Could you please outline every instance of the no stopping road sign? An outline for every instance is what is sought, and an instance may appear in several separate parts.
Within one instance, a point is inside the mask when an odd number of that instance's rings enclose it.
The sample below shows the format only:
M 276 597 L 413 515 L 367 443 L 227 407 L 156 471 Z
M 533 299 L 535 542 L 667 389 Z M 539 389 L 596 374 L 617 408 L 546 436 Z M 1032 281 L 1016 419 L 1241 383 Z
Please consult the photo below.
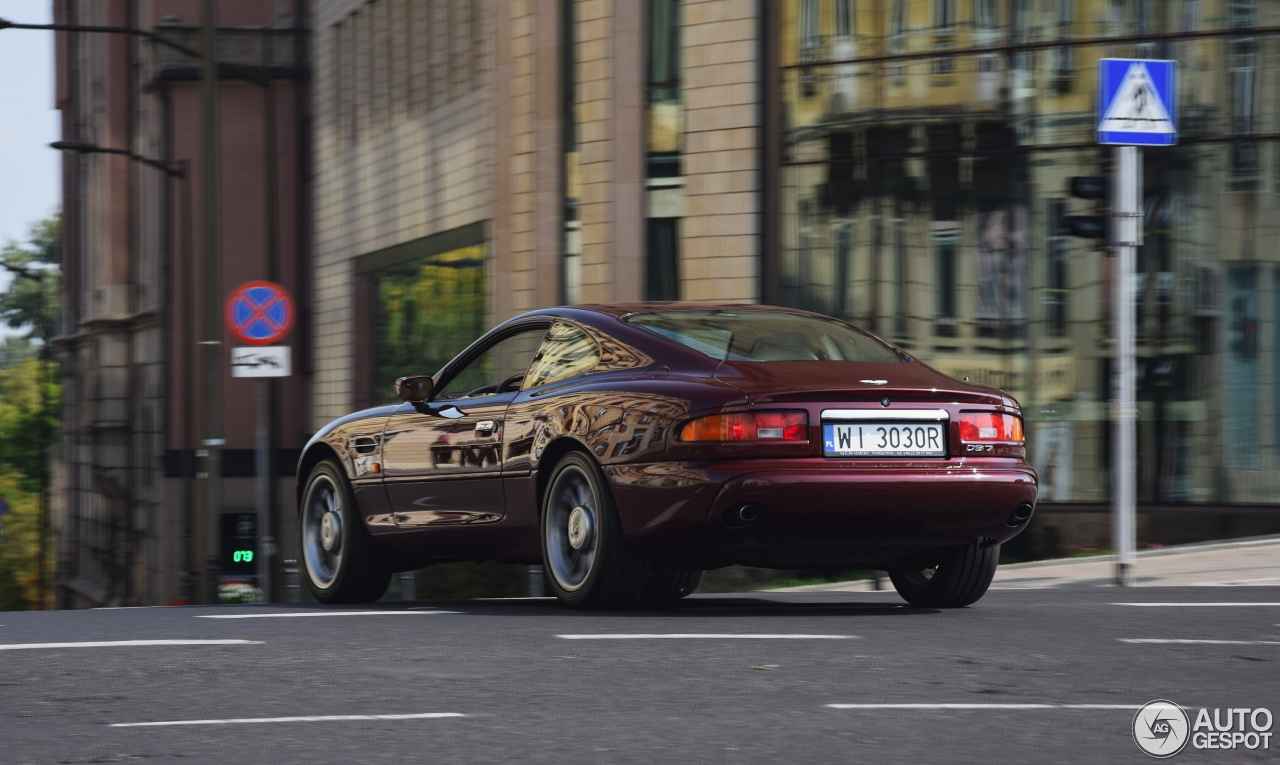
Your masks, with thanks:
M 234 336 L 243 342 L 252 345 L 270 345 L 285 337 L 292 328 L 295 312 L 293 301 L 287 291 L 279 285 L 268 281 L 251 281 L 238 286 L 228 297 L 226 308 L 226 319 L 228 327 Z

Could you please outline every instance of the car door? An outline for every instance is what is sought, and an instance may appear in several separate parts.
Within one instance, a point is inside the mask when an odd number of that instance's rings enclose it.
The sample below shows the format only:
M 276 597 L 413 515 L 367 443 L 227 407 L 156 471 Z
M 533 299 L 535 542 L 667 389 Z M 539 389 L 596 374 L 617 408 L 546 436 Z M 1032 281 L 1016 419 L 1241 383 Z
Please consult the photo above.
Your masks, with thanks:
M 427 403 L 403 405 L 389 420 L 383 438 L 383 473 L 387 496 L 396 526 L 405 529 L 485 523 L 501 519 L 505 511 L 501 475 L 503 460 L 504 422 L 508 405 L 519 392 L 523 378 L 550 322 L 535 322 L 518 325 L 472 349 L 446 367 Z

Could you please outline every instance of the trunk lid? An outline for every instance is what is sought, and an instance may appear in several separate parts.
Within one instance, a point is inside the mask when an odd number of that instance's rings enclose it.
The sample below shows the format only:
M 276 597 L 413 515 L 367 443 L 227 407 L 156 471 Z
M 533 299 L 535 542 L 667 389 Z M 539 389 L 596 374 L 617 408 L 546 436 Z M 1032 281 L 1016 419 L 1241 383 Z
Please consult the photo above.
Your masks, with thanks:
M 1016 406 L 1012 398 L 997 389 L 955 380 L 917 361 L 886 363 L 839 361 L 731 362 L 721 362 L 714 373 L 714 378 L 743 391 L 753 405 L 796 403 L 837 403 L 878 402 L 885 396 L 897 402 L 978 404 Z

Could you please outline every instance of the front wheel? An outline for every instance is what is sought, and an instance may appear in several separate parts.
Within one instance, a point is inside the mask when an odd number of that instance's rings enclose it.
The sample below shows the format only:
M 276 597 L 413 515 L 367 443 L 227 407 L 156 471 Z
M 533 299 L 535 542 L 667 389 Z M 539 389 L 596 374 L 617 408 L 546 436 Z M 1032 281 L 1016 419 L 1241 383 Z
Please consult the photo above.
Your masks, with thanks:
M 590 457 L 580 452 L 570 452 L 563 457 L 553 471 L 544 496 L 541 517 L 541 531 L 544 566 L 553 592 L 561 602 L 574 607 L 600 609 L 619 607 L 633 601 L 639 596 L 648 572 L 644 555 L 627 548 L 611 493 L 599 468 Z
M 310 589 L 317 600 L 324 603 L 366 603 L 378 600 L 385 592 L 392 573 L 374 553 L 372 541 L 363 525 L 351 491 L 340 467 L 330 459 L 316 464 L 308 480 L 300 509 L 300 546 Z
M 921 607 L 942 608 L 957 608 L 967 606 L 979 600 L 990 587 L 999 559 L 1000 544 L 982 546 L 979 542 L 970 545 L 942 548 L 920 556 L 913 556 L 912 563 L 896 567 L 888 572 L 896 591 L 910 604 Z

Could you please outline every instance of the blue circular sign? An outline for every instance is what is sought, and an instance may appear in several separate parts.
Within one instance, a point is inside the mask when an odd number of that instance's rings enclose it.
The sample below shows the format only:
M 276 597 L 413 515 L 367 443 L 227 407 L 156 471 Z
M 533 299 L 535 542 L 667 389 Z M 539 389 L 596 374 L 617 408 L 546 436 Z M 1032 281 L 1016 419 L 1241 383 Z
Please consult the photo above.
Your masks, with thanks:
M 288 292 L 278 284 L 266 281 L 253 281 L 241 285 L 232 292 L 228 299 L 226 307 L 226 318 L 229 329 L 236 338 L 251 345 L 267 345 L 279 341 L 291 330 L 295 314 L 293 302 Z

